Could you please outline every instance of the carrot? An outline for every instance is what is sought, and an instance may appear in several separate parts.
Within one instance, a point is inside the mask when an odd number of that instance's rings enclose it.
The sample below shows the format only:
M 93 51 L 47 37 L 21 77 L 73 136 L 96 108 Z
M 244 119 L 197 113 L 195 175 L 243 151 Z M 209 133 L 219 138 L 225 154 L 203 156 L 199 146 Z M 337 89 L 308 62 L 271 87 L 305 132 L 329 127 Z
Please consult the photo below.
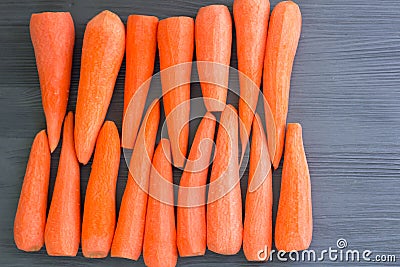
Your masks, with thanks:
M 269 0 L 235 0 L 233 4 L 233 12 L 236 30 L 237 52 L 240 87 L 239 110 L 239 117 L 242 122 L 240 125 L 240 135 L 243 152 L 247 145 L 255 111 L 256 109 L 261 81 L 267 35 L 268 22 L 270 10 L 270 4 Z
M 156 149 L 153 160 L 153 167 L 150 176 L 149 192 L 150 196 L 148 200 L 143 249 L 143 256 L 146 266 L 153 267 L 162 266 L 164 267 L 175 266 L 177 261 L 176 233 L 175 222 L 174 206 L 172 205 L 174 196 L 173 189 L 173 180 L 172 167 L 170 161 L 171 154 L 170 149 L 170 142 L 166 139 L 162 139 Z M 166 196 L 169 203 L 164 203 L 152 196 L 161 194 Z M 161 179 L 170 183 L 168 186 L 161 186 Z
M 273 203 L 272 180 L 271 163 L 268 150 L 266 136 L 261 121 L 260 117 L 256 114 L 253 121 L 252 132 L 252 138 L 250 152 L 250 161 L 248 187 L 245 208 L 245 216 L 243 238 L 243 251 L 248 261 L 259 261 L 263 258 L 268 259 L 272 246 L 272 207 Z M 260 254 L 260 250 L 264 250 L 263 253 Z
M 61 129 L 67 106 L 69 93 L 75 35 L 74 22 L 69 12 L 43 12 L 45 13 L 32 14 L 30 22 L 30 33 L 32 42 L 34 49 L 39 77 L 42 96 L 42 102 L 46 120 L 50 149 L 52 153 L 57 146 L 60 138 Z
M 76 107 L 75 124 L 75 144 L 76 154 L 80 163 L 87 164 L 93 152 L 97 137 L 104 120 L 110 103 L 119 69 L 123 58 L 125 47 L 125 31 L 124 26 L 119 17 L 115 14 L 109 11 L 103 11 L 92 19 L 87 25 L 84 36 L 82 52 L 80 77 Z
M 281 189 L 275 230 L 275 244 L 277 249 L 287 251 L 307 249 L 310 245 L 312 238 L 312 231 L 313 227 L 312 216 L 311 186 L 308 165 L 303 145 L 302 132 L 302 128 L 300 124 L 296 123 L 289 123 L 287 127 L 285 148 L 284 161 L 282 173 Z
M 190 105 L 190 87 L 191 65 L 194 47 L 194 22 L 192 18 L 186 17 L 170 17 L 159 22 L 157 37 L 159 50 L 163 100 L 169 137 L 171 143 L 172 155 L 175 167 L 183 167 L 188 145 Z M 179 66 L 175 66 L 182 63 L 188 63 Z M 167 69 L 173 66 L 176 68 Z
M 80 239 L 80 170 L 79 163 L 76 157 L 74 145 L 73 133 L 74 127 L 74 120 L 73 113 L 69 112 L 66 117 L 64 123 L 62 147 L 57 175 L 50 207 L 45 230 L 45 241 L 47 253 L 53 256 L 76 256 L 79 247 Z
M 110 249 L 114 233 L 116 210 L 116 185 L 118 174 L 120 159 L 120 141 L 118 131 L 113 121 L 106 121 L 101 129 L 96 142 L 96 148 L 91 171 L 87 187 L 85 199 L 82 227 L 82 252 L 85 257 L 94 258 L 103 258 L 107 256 Z
M 265 110 L 265 114 L 272 114 L 272 116 L 266 116 L 268 143 L 271 158 L 275 169 L 278 168 L 280 160 L 282 156 L 284 144 L 286 120 L 287 116 L 291 74 L 295 55 L 297 48 L 300 35 L 302 22 L 300 10 L 297 4 L 291 1 L 283 1 L 276 5 L 271 15 L 269 26 L 264 65 L 263 88 L 263 92 L 267 103 L 264 103 Z
M 220 254 L 230 255 L 235 254 L 240 250 L 242 242 L 243 227 L 242 222 L 242 203 L 239 179 L 238 152 L 238 118 L 235 107 L 227 105 L 221 115 L 220 124 L 217 135 L 215 157 L 212 168 L 210 181 L 207 210 L 207 243 L 208 249 Z
M 126 139 L 122 138 L 122 147 L 132 149 L 134 145 L 142 116 L 150 84 L 150 79 L 153 73 L 154 64 L 157 44 L 157 34 L 158 18 L 153 16 L 135 15 L 128 16 L 126 40 L 126 70 L 124 94 L 124 117 L 127 121 L 125 127 L 129 127 L 126 131 L 130 131 L 129 138 Z M 128 104 L 132 101 L 132 111 L 127 113 Z
M 111 257 L 119 257 L 137 260 L 140 256 L 142 249 L 144 231 L 148 196 L 148 183 L 156 138 L 160 117 L 160 106 L 158 100 L 155 100 L 150 106 L 147 111 L 137 138 L 130 162 L 128 179 L 121 203 L 118 221 L 112 245 L 111 252 Z
M 196 53 L 198 70 L 200 81 L 206 81 L 201 83 L 202 92 L 205 105 L 208 111 L 221 111 L 225 108 L 227 93 L 232 40 L 232 22 L 230 13 L 227 7 L 223 5 L 212 5 L 200 8 L 196 17 L 195 28 Z
M 177 244 L 179 253 L 181 257 L 204 255 L 206 248 L 206 209 L 205 205 L 206 195 L 205 186 L 207 181 L 208 167 L 210 160 L 215 129 L 215 118 L 211 113 L 207 112 L 200 124 L 195 135 L 186 166 L 180 181 L 180 188 L 178 194 L 177 221 Z
M 26 170 L 14 223 L 14 239 L 18 249 L 26 251 L 39 251 L 42 247 L 44 243 L 44 235 L 46 219 L 48 188 L 50 172 L 50 150 L 46 133 L 43 129 L 36 136 L 33 142 Z

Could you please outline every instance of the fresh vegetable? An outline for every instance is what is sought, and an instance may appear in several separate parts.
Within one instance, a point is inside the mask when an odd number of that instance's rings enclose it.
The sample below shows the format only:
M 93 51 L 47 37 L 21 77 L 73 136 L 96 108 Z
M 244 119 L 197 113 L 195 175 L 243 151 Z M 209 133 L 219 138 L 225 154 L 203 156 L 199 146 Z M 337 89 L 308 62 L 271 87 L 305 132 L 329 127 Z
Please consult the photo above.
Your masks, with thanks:
M 19 201 L 14 223 L 14 239 L 18 249 L 26 251 L 39 251 L 42 247 L 44 243 L 44 234 L 45 230 L 48 190 L 50 172 L 50 152 L 48 140 L 46 133 L 43 129 L 36 136 L 33 142 L 22 187 Z
M 53 193 L 45 230 L 45 242 L 47 253 L 53 256 L 76 256 L 79 248 L 80 240 L 80 225 L 81 221 L 80 216 L 80 170 L 79 163 L 76 156 L 74 145 L 74 117 L 72 112 L 69 112 L 64 121 L 62 147 L 56 180 Z
M 101 129 L 96 142 L 96 148 L 91 171 L 87 187 L 85 199 L 82 227 L 82 252 L 85 257 L 94 258 L 103 258 L 108 255 L 111 245 L 115 229 L 116 211 L 116 185 L 118 174 L 120 159 L 120 139 L 116 125 L 111 121 L 106 121 Z
M 272 113 L 272 116 L 266 116 L 268 143 L 271 158 L 274 168 L 278 168 L 283 151 L 285 134 L 286 121 L 288 110 L 289 95 L 291 74 L 294 60 L 300 36 L 302 20 L 300 10 L 297 4 L 291 1 L 283 1 L 276 5 L 272 12 L 269 24 L 268 34 L 264 64 L 263 91 L 267 103 L 264 103 L 265 110 L 265 114 Z
M 208 111 L 222 111 L 225 107 L 228 89 L 229 67 L 231 55 L 232 35 L 232 22 L 230 13 L 227 7 L 223 5 L 212 5 L 200 8 L 196 17 L 195 28 L 196 53 L 198 70 L 200 81 L 206 81 L 201 83 L 202 92 L 205 104 Z
M 275 229 L 275 244 L 278 250 L 290 251 L 295 250 L 297 251 L 307 249 L 310 245 L 312 238 L 312 232 L 313 228 L 312 215 L 311 187 L 309 170 L 303 145 L 302 132 L 302 128 L 300 124 L 296 123 L 289 123 L 287 127 L 283 168 L 279 203 Z
M 235 107 L 227 105 L 221 115 L 219 130 L 217 134 L 215 156 L 211 172 L 207 211 L 207 243 L 208 249 L 219 254 L 230 255 L 238 253 L 241 247 L 243 230 L 242 219 L 242 205 L 238 159 L 238 118 Z
M 171 156 L 170 147 L 170 142 L 166 139 L 162 139 L 156 149 L 153 160 L 153 167 L 150 176 L 149 192 L 150 196 L 148 200 L 143 248 L 143 256 L 145 264 L 150 267 L 168 267 L 176 265 L 178 255 L 177 251 L 174 206 L 168 203 L 164 203 L 152 196 L 157 195 L 162 195 L 167 196 L 168 202 L 173 203 L 174 194 L 173 191 L 173 179 L 172 168 L 170 160 Z M 160 186 L 160 179 L 164 179 L 169 182 L 168 186 Z
M 210 160 L 213 144 L 214 135 L 215 131 L 216 119 L 211 113 L 207 112 L 199 125 L 196 133 L 193 142 L 183 174 L 180 181 L 180 188 L 178 194 L 177 221 L 177 244 L 179 253 L 181 257 L 204 255 L 206 248 L 206 200 L 206 195 L 205 186 L 207 181 L 208 167 Z
M 150 80 L 153 73 L 157 43 L 157 34 L 158 18 L 153 16 L 135 15 L 128 16 L 126 40 L 126 69 L 124 95 L 124 130 L 129 132 L 128 138 L 122 138 L 122 147 L 132 149 L 134 145 L 142 117 L 150 84 Z M 131 111 L 127 114 L 127 109 L 130 101 L 133 101 Z
M 260 261 L 261 258 L 269 259 L 269 254 L 272 248 L 272 209 L 273 201 L 272 180 L 271 163 L 268 150 L 266 137 L 260 117 L 256 114 L 253 121 L 252 130 L 252 138 L 250 152 L 250 160 L 248 186 L 246 198 L 244 227 L 243 238 L 243 250 L 246 258 L 250 261 Z M 260 256 L 259 250 L 265 250 Z
M 140 256 L 142 249 L 144 231 L 146 214 L 146 210 L 148 198 L 148 183 L 156 138 L 160 117 L 160 106 L 157 99 L 148 108 L 137 138 L 130 162 L 128 179 L 121 203 L 118 221 L 112 245 L 111 254 L 112 257 L 119 257 L 137 260 Z
M 74 22 L 69 12 L 43 12 L 45 13 L 32 14 L 30 22 L 30 33 L 32 42 L 34 49 L 39 77 L 42 96 L 42 102 L 46 120 L 50 149 L 52 153 L 58 145 L 60 137 L 63 120 L 65 115 L 68 101 L 72 64 L 73 52 L 75 36 Z
M 78 161 L 86 165 L 92 155 L 98 134 L 101 128 L 109 106 L 117 77 L 125 51 L 125 29 L 123 23 L 117 15 L 109 11 L 103 11 L 92 19 L 87 25 L 84 36 L 83 42 L 80 77 L 76 107 L 75 124 L 75 147 Z
M 158 30 L 157 34 L 160 60 L 161 77 L 163 96 L 163 103 L 165 111 L 168 133 L 171 144 L 173 162 L 176 167 L 183 167 L 188 145 L 189 127 L 190 102 L 190 86 L 191 66 L 190 62 L 192 61 L 194 46 L 194 22 L 192 18 L 188 17 L 170 17 L 159 22 Z

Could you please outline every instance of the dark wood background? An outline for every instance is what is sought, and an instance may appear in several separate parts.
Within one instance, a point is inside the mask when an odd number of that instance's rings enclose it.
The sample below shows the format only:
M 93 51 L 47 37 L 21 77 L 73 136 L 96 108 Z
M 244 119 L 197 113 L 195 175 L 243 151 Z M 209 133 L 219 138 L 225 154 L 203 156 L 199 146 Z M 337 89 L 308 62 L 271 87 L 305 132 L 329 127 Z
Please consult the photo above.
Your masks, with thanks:
M 288 121 L 303 123 L 304 141 L 311 175 L 314 219 L 314 235 L 311 248 L 319 251 L 331 247 L 336 248 L 337 238 L 346 238 L 349 249 L 372 250 L 375 254 L 395 254 L 400 257 L 400 196 L 399 192 L 400 166 L 400 0 L 338 0 L 334 1 L 318 0 L 297 0 L 303 15 L 302 33 L 293 71 Z M 226 4 L 232 11 L 232 1 L 152 0 L 85 1 L 69 0 L 54 1 L 44 0 L 17 1 L 3 0 L 0 4 L 0 230 L 0 264 L 6 266 L 88 266 L 143 266 L 142 258 L 136 263 L 128 260 L 111 258 L 92 260 L 83 258 L 81 252 L 74 258 L 48 257 L 44 249 L 37 253 L 24 253 L 16 249 L 13 239 L 13 222 L 32 139 L 45 125 L 34 55 L 29 34 L 29 21 L 31 13 L 46 11 L 70 11 L 75 21 L 76 39 L 70 98 L 68 110 L 74 110 L 76 101 L 82 41 L 85 25 L 94 15 L 107 8 L 119 14 L 125 23 L 129 14 L 135 13 L 156 15 L 161 19 L 171 16 L 184 15 L 194 17 L 201 6 L 217 3 Z M 178 264 L 182 266 L 250 266 L 255 264 L 246 262 L 242 252 L 234 256 L 221 256 L 208 251 L 204 257 L 179 259 Z M 120 128 L 123 102 L 123 85 L 125 66 L 122 66 L 107 118 L 115 121 Z M 118 185 L 117 201 L 119 205 L 127 177 L 126 162 L 121 161 Z M 275 212 L 278 199 L 281 173 L 280 169 L 273 174 Z M 60 149 L 58 148 L 52 158 L 50 198 L 57 168 Z M 82 168 L 82 202 L 90 169 L 90 164 Z M 233 43 L 232 66 L 237 67 L 235 42 Z M 341 266 L 345 263 L 325 261 L 324 264 Z M 192 91 L 200 90 L 198 85 L 193 85 Z M 159 71 L 159 64 L 157 59 L 155 71 Z M 271 0 L 271 6 L 275 5 L 278 0 Z M 306 266 L 310 263 L 291 263 Z M 276 261 L 264 265 L 280 264 Z

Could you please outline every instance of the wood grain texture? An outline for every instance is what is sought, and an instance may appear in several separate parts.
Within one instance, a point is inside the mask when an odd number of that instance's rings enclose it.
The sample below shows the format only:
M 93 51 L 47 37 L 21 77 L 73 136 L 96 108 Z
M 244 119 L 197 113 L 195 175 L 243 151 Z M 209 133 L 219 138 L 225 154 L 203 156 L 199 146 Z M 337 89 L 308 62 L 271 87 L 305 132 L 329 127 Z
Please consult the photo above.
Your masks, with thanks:
M 312 187 L 314 222 L 314 233 L 311 248 L 318 250 L 336 248 L 336 240 L 341 237 L 346 238 L 350 249 L 370 249 L 376 254 L 381 253 L 396 254 L 399 258 L 400 230 L 400 197 L 399 190 L 400 167 L 400 0 L 338 0 L 334 1 L 318 0 L 297 0 L 303 15 L 303 27 L 293 71 L 288 121 L 302 123 L 305 149 L 308 158 Z M 31 13 L 45 11 L 70 11 L 75 21 L 76 35 L 70 98 L 68 110 L 74 110 L 79 79 L 80 57 L 84 27 L 93 16 L 106 8 L 119 14 L 125 23 L 128 15 L 132 13 L 155 15 L 162 19 L 170 16 L 183 15 L 194 17 L 200 7 L 210 4 L 226 4 L 232 11 L 232 0 L 199 1 L 187 0 L 141 1 L 137 0 L 99 1 L 60 0 L 17 1 L 5 0 L 0 2 L 0 124 L 0 209 L 0 265 L 15 266 L 89 266 L 143 266 L 142 258 L 136 263 L 128 260 L 113 258 L 98 260 L 84 259 L 80 250 L 76 258 L 57 258 L 47 256 L 45 250 L 31 254 L 20 252 L 15 247 L 12 230 L 13 222 L 31 143 L 36 132 L 46 127 L 41 104 L 39 84 L 28 26 Z M 246 261 L 242 252 L 235 256 L 222 256 L 208 251 L 204 257 L 178 259 L 178 266 L 254 266 Z M 123 105 L 123 85 L 125 69 L 124 64 L 119 75 L 107 119 L 115 121 L 120 130 Z M 117 187 L 117 202 L 119 206 L 128 173 L 125 162 L 122 158 Z M 274 216 L 279 196 L 281 168 L 273 173 L 274 199 Z M 60 149 L 58 147 L 52 159 L 49 200 L 53 189 Z M 81 169 L 81 188 L 83 204 L 91 163 Z M 231 65 L 237 67 L 235 34 L 233 45 Z M 192 87 L 192 96 L 199 95 L 200 86 L 195 83 Z M 242 181 L 242 192 L 246 191 L 247 173 Z M 229 96 L 227 101 L 237 106 L 237 98 Z M 343 263 L 325 261 L 326 265 L 342 266 Z M 179 181 L 180 172 L 175 170 L 175 182 Z M 308 266 L 310 263 L 296 263 L 297 266 Z M 274 266 L 280 264 L 276 260 L 267 266 Z M 155 65 L 155 72 L 159 70 L 158 59 Z M 271 8 L 279 1 L 271 0 Z M 191 139 L 194 132 L 192 126 Z

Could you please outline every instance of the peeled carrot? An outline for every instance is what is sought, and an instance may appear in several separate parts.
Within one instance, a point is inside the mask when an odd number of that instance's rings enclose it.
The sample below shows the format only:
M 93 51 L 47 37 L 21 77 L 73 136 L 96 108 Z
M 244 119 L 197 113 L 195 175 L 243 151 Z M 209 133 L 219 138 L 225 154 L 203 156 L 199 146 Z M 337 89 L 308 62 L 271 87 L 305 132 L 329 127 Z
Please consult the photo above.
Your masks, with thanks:
M 160 117 L 160 106 L 158 100 L 155 100 L 148 109 L 139 132 L 131 158 L 130 163 L 128 179 L 121 203 L 118 221 L 112 245 L 111 252 L 111 257 L 119 257 L 137 260 L 140 256 L 142 249 L 144 231 L 148 196 L 148 183 L 156 138 Z
M 235 107 L 227 105 L 221 115 L 219 130 L 217 134 L 215 156 L 211 172 L 207 210 L 207 243 L 208 249 L 219 254 L 230 255 L 236 254 L 240 250 L 242 242 L 243 227 L 242 222 L 242 204 L 239 173 L 238 156 L 238 118 Z
M 103 11 L 92 19 L 87 25 L 84 36 L 82 52 L 80 77 L 76 107 L 75 124 L 75 147 L 78 160 L 83 164 L 87 164 L 93 152 L 97 136 L 101 128 L 109 106 L 113 92 L 116 80 L 124 54 L 125 46 L 125 31 L 124 26 L 119 17 L 115 14 L 109 11 Z
M 233 4 L 233 13 L 235 22 L 237 46 L 238 68 L 240 72 L 239 80 L 240 84 L 239 115 L 242 122 L 240 125 L 240 136 L 243 150 L 246 148 L 248 141 L 255 111 L 257 104 L 262 73 L 267 35 L 268 22 L 270 10 L 270 4 L 269 0 L 235 0 Z
M 69 112 L 64 121 L 62 148 L 60 158 L 57 175 L 50 207 L 45 230 L 45 241 L 47 253 L 53 256 L 76 256 L 79 247 L 80 239 L 80 170 L 79 163 L 76 157 L 74 145 L 73 133 L 74 129 L 74 117 L 72 112 Z
M 175 167 L 183 167 L 188 145 L 190 105 L 190 86 L 191 66 L 190 62 L 192 61 L 194 46 L 194 22 L 192 18 L 186 17 L 170 17 L 159 22 L 157 37 L 159 50 L 163 101 L 165 111 L 169 137 L 171 143 L 172 155 Z M 167 68 L 174 66 L 176 68 L 169 69 Z M 182 65 L 175 66 L 182 63 L 187 63 Z
M 91 258 L 103 258 L 107 256 L 109 252 L 113 238 L 116 216 L 116 185 L 118 174 L 120 159 L 120 141 L 118 131 L 116 125 L 111 121 L 106 121 L 101 129 L 96 142 L 96 148 L 91 171 L 87 187 L 85 199 L 82 227 L 82 251 L 84 256 Z
M 153 73 L 154 64 L 157 44 L 157 34 L 158 18 L 153 16 L 135 15 L 128 16 L 126 40 L 126 70 L 124 94 L 124 118 L 126 121 L 125 130 L 130 132 L 129 138 L 122 138 L 122 147 L 132 149 L 134 145 L 142 116 L 150 84 L 150 79 Z M 131 105 L 135 106 L 127 115 L 127 109 L 130 101 L 134 101 Z
M 196 53 L 198 70 L 200 81 L 206 81 L 201 83 L 202 92 L 205 105 L 208 111 L 222 111 L 225 107 L 226 102 L 229 73 L 229 67 L 231 55 L 232 35 L 232 22 L 230 13 L 227 7 L 223 5 L 212 5 L 200 8 L 196 17 L 195 28 Z
M 264 258 L 268 260 L 270 252 L 272 248 L 272 209 L 273 201 L 272 180 L 271 163 L 268 149 L 266 136 L 261 121 L 260 117 L 256 114 L 253 121 L 252 132 L 252 138 L 250 152 L 250 161 L 248 187 L 246 198 L 245 213 L 243 240 L 243 251 L 248 261 L 259 261 Z M 261 254 L 259 250 L 264 250 Z
M 177 261 L 176 233 L 175 224 L 175 218 L 173 202 L 174 195 L 173 188 L 173 180 L 172 167 L 170 161 L 171 154 L 170 149 L 170 142 L 166 139 L 162 139 L 156 149 L 153 160 L 153 167 L 150 176 L 149 192 L 150 196 L 148 200 L 143 248 L 143 256 L 146 266 L 153 267 L 166 267 L 175 266 Z M 156 195 L 162 195 L 167 196 L 168 203 L 164 203 L 152 196 Z M 169 182 L 168 186 L 161 186 L 160 178 Z
M 272 113 L 272 117 L 266 116 L 268 143 L 271 158 L 275 169 L 278 168 L 283 152 L 286 122 L 288 108 L 291 74 L 294 60 L 300 36 L 302 20 L 300 10 L 297 4 L 291 1 L 283 1 L 276 5 L 271 15 L 269 26 L 265 57 L 264 65 L 263 88 L 263 92 L 267 103 L 264 103 L 265 109 L 265 114 Z
M 30 22 L 30 31 L 32 43 L 34 48 L 42 95 L 42 102 L 46 120 L 50 151 L 53 152 L 57 146 L 60 138 L 61 129 L 67 106 L 69 93 L 75 35 L 74 22 L 69 12 L 43 12 L 45 13 L 32 14 Z
M 50 170 L 50 152 L 48 140 L 46 133 L 43 129 L 36 136 L 33 142 L 26 170 L 14 223 L 14 239 L 18 249 L 26 251 L 39 251 L 42 247 L 44 243 L 44 235 L 46 220 L 47 201 Z
M 275 244 L 277 249 L 287 251 L 307 249 L 310 245 L 312 238 L 312 232 L 313 228 L 312 215 L 311 187 L 309 170 L 303 145 L 302 132 L 302 128 L 300 124 L 296 123 L 289 123 L 287 127 L 284 160 L 282 175 L 281 187 L 279 203 L 275 229 Z
M 177 244 L 179 253 L 181 257 L 204 255 L 206 248 L 206 209 L 205 205 L 206 201 L 206 195 L 205 186 L 207 181 L 208 167 L 210 160 L 215 129 L 215 117 L 208 111 L 202 120 L 195 135 L 186 166 L 180 181 L 180 188 L 178 194 L 177 221 Z

